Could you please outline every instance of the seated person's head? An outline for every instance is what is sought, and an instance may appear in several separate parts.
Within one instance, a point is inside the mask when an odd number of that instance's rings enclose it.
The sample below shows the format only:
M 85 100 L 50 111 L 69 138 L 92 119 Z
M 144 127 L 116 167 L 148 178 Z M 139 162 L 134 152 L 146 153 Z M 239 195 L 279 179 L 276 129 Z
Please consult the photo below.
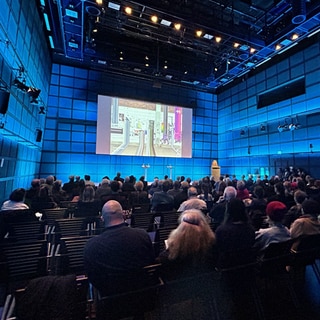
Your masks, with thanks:
M 90 175 L 85 175 L 84 177 L 85 181 L 90 181 L 90 177 L 91 179 Z
M 191 210 L 186 210 L 179 216 L 179 225 L 176 229 L 172 231 L 168 239 L 169 259 L 173 260 L 177 258 L 182 258 L 192 257 L 195 262 L 199 262 L 199 258 L 204 258 L 215 242 L 215 237 L 208 223 L 204 214 L 200 211 L 196 209 L 189 209 Z
M 296 191 L 295 191 L 294 195 L 294 199 L 297 204 L 301 204 L 307 199 L 307 195 L 304 191 L 298 190 Z
M 86 185 L 82 194 L 82 201 L 88 202 L 93 201 L 95 196 L 95 192 L 94 188 L 90 185 Z
M 228 205 L 229 221 L 236 222 L 246 222 L 248 221 L 248 217 L 246 212 L 246 208 L 244 202 L 241 200 L 237 198 L 234 198 L 229 201 Z
M 188 197 L 190 198 L 194 197 L 193 198 L 197 196 L 198 193 L 196 188 L 195 187 L 192 187 L 188 188 Z
M 245 182 L 243 180 L 239 180 L 238 182 L 237 180 L 237 189 L 240 190 L 244 190 L 246 187 Z
M 229 201 L 230 200 L 234 198 L 236 198 L 237 194 L 237 190 L 235 188 L 231 186 L 227 186 L 224 190 L 223 196 L 225 200 Z
M 166 180 L 163 180 L 161 186 L 162 184 L 162 189 L 165 193 L 166 192 L 170 189 L 171 185 L 170 186 L 170 181 Z
M 253 191 L 254 195 L 258 198 L 256 199 L 262 199 L 264 197 L 265 193 L 263 187 L 262 187 L 258 185 L 259 186 L 255 186 Z
M 320 213 L 319 203 L 317 201 L 313 200 L 309 199 L 311 200 L 307 200 L 303 201 L 302 205 L 303 213 L 307 215 L 310 215 L 317 218 Z
M 54 179 L 54 177 L 52 176 L 48 176 L 46 179 L 46 184 L 51 185 L 53 185 Z
M 120 185 L 118 181 L 113 180 L 112 182 L 111 180 L 110 187 L 113 192 L 118 192 L 120 188 Z
M 20 202 L 24 201 L 25 191 L 25 189 L 23 188 L 20 188 L 13 190 L 9 197 L 9 198 L 11 201 Z
M 105 227 L 116 225 L 120 224 L 124 222 L 122 205 L 121 207 L 120 203 L 114 200 L 108 200 L 104 205 L 102 209 L 102 218 L 104 222 Z
M 144 185 L 142 181 L 137 181 L 134 186 L 137 192 L 138 191 L 142 191 L 144 187 Z
M 287 208 L 285 204 L 279 201 L 272 201 L 267 205 L 266 209 L 266 213 L 270 220 L 274 222 L 281 222 L 287 212 Z
M 38 188 L 40 185 L 40 179 L 33 179 L 31 183 L 32 188 Z

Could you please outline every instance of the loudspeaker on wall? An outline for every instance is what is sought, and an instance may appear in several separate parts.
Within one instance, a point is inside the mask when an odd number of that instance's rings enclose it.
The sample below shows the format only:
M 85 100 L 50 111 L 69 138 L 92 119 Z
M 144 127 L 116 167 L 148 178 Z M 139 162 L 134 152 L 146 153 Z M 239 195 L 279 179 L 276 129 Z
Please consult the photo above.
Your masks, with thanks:
M 36 142 L 41 142 L 42 138 L 42 130 L 38 129 L 36 131 Z

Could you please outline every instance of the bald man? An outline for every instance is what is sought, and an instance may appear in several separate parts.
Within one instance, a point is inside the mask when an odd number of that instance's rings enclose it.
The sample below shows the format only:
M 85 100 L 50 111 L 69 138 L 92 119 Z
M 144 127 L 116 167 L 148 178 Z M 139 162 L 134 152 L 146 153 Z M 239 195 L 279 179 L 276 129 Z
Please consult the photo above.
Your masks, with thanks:
M 98 236 L 94 237 L 87 242 L 84 252 L 84 261 L 89 280 L 98 290 L 101 295 L 122 291 L 120 282 L 124 283 L 124 279 L 132 271 L 154 263 L 154 252 L 152 244 L 147 231 L 137 228 L 131 228 L 126 225 L 123 218 L 123 210 L 119 202 L 110 199 L 102 208 L 102 218 L 104 222 L 105 230 Z M 115 270 L 119 276 L 123 271 L 123 276 L 119 282 L 114 274 Z M 125 284 L 126 288 L 130 287 L 130 282 Z M 131 281 L 130 277 L 126 282 Z

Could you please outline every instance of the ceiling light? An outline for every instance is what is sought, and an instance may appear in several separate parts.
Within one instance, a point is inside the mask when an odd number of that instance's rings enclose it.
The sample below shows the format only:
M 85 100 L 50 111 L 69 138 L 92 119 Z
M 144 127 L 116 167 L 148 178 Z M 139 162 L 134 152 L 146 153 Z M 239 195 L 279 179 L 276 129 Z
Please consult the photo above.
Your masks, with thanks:
M 129 15 L 133 14 L 132 13 L 132 8 L 130 7 L 126 7 L 125 9 L 125 13 Z
M 108 4 L 108 8 L 118 11 L 120 10 L 120 4 L 114 3 L 113 2 L 109 2 Z
M 49 40 L 50 46 L 53 50 L 55 46 L 54 45 L 53 39 L 51 35 L 48 36 Z
M 250 48 L 250 52 L 251 54 L 255 52 L 257 50 L 254 48 Z
M 295 33 L 294 33 L 291 38 L 293 40 L 295 40 L 299 38 L 299 35 Z
M 220 43 L 222 39 L 221 37 L 217 36 L 216 38 L 215 36 L 215 41 L 218 43 Z
M 176 30 L 180 30 L 181 28 L 181 24 L 180 23 L 176 23 L 175 22 L 174 27 Z
M 151 16 L 150 18 L 153 23 L 157 23 L 158 21 L 158 17 L 155 15 Z
M 234 48 L 237 48 L 241 45 L 239 43 L 235 42 L 233 45 Z
M 279 44 L 278 43 L 275 47 L 275 50 L 280 50 L 281 49 L 281 45 Z
M 103 4 L 103 0 L 96 0 L 96 2 L 98 5 L 102 5 Z
M 203 30 L 197 30 L 196 32 L 196 36 L 199 37 L 201 37 L 203 32 L 201 31 Z
M 164 19 L 162 19 L 160 23 L 162 25 L 168 26 L 169 27 L 170 26 L 172 22 Z
M 247 51 L 249 48 L 249 46 L 247 45 L 241 45 L 240 48 L 242 51 Z

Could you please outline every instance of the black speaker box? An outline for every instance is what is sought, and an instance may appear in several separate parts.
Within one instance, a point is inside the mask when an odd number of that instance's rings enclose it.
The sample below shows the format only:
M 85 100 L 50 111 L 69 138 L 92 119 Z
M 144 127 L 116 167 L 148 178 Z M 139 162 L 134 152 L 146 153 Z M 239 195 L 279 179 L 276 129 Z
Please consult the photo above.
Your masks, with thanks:
M 10 94 L 9 92 L 0 90 L 0 113 L 4 115 L 7 112 L 8 108 Z
M 42 138 L 42 130 L 38 129 L 36 131 L 36 142 L 41 142 Z

